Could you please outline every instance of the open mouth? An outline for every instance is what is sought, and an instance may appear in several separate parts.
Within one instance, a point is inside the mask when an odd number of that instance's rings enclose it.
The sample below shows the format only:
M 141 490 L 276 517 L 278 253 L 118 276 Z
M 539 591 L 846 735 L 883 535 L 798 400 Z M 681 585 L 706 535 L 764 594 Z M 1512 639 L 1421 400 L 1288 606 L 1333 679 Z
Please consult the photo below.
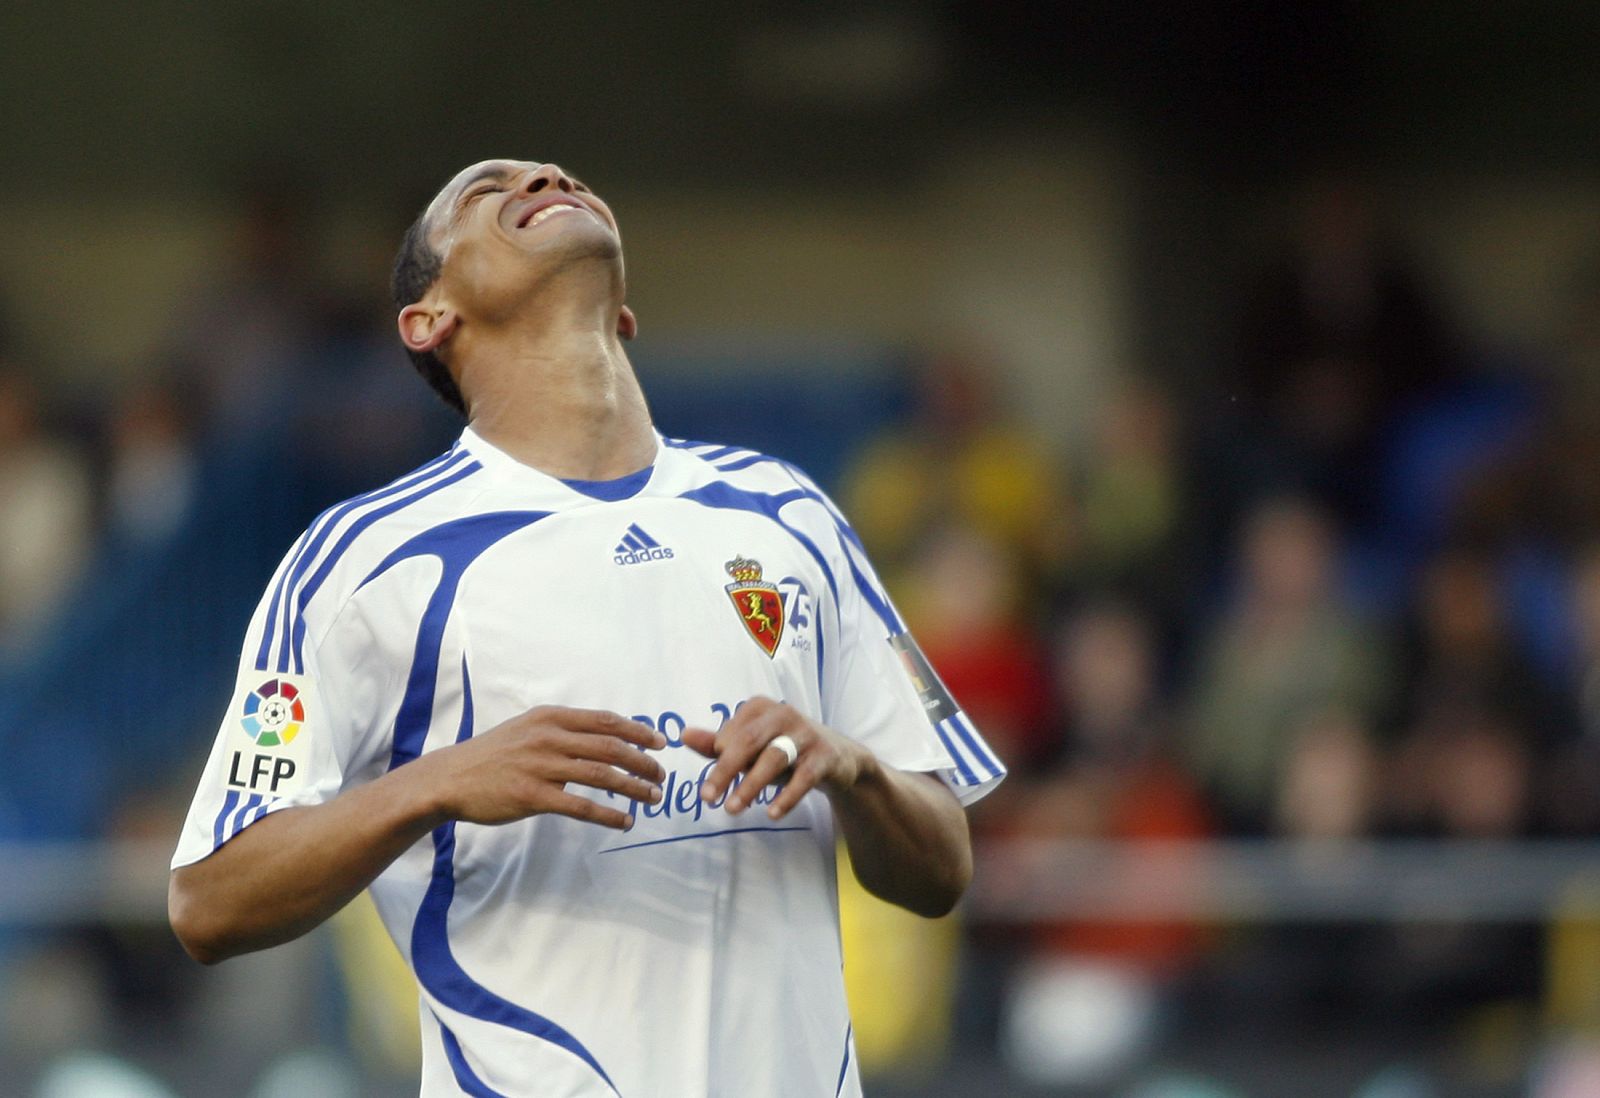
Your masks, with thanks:
M 527 212 L 519 220 L 517 225 L 519 229 L 535 226 L 552 217 L 566 212 L 579 212 L 582 208 L 570 203 L 552 203 Z

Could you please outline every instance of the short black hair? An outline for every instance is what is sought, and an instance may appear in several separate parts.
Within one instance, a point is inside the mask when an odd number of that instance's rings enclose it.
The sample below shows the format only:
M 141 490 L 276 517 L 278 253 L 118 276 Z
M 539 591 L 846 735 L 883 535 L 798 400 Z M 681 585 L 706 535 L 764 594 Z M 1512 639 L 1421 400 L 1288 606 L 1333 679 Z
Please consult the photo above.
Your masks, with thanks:
M 406 231 L 395 259 L 391 279 L 391 292 L 396 306 L 402 309 L 419 301 L 437 281 L 442 269 L 443 257 L 430 243 L 428 231 L 428 212 L 426 208 Z M 466 404 L 459 388 L 444 362 L 432 351 L 419 352 L 406 348 L 416 370 L 443 401 L 463 416 L 467 415 Z

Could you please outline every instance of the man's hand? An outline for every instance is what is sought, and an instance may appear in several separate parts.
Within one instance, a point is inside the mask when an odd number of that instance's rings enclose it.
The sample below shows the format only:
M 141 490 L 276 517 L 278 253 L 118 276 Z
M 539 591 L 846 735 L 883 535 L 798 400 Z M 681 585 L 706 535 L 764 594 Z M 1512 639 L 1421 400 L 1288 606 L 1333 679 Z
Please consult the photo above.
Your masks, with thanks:
M 411 765 L 436 768 L 439 810 L 445 818 L 481 824 L 502 824 L 538 814 L 558 814 L 625 831 L 630 825 L 630 815 L 566 790 L 568 783 L 617 794 L 630 800 L 654 805 L 662 798 L 663 767 L 640 748 L 663 748 L 667 741 L 661 733 L 612 712 L 541 705 L 459 744 L 427 754 Z
M 174 871 L 169 882 L 169 913 L 175 931 L 190 954 L 206 963 L 291 940 L 331 916 L 411 846 L 448 819 L 495 825 L 549 812 L 626 831 L 631 816 L 566 790 L 568 784 L 615 793 L 634 801 L 659 803 L 664 769 L 640 749 L 665 747 L 662 734 L 611 712 L 539 706 L 462 743 L 436 750 L 321 804 L 283 809 L 248 827 L 208 857 Z
M 702 799 L 715 803 L 742 773 L 744 779 L 723 804 L 728 813 L 737 815 L 750 805 L 766 786 L 789 774 L 788 781 L 767 809 L 769 818 L 779 820 L 795 807 L 807 792 L 819 787 L 830 793 L 848 791 L 876 761 L 867 748 L 814 722 L 789 705 L 762 696 L 747 700 L 718 732 L 689 728 L 681 734 L 684 744 L 704 756 L 717 760 L 702 786 Z M 769 745 L 782 734 L 790 737 L 799 751 L 792 766 L 783 750 Z

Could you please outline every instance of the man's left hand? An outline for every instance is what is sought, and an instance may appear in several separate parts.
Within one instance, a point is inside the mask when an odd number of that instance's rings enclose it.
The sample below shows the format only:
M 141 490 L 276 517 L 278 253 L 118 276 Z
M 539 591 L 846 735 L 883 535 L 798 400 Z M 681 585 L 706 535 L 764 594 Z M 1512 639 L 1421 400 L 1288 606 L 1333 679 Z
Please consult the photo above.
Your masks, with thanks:
M 826 793 L 849 790 L 876 760 L 865 747 L 811 720 L 790 705 L 764 697 L 751 698 L 716 732 L 689 728 L 682 733 L 682 743 L 704 756 L 716 760 L 702 787 L 702 798 L 710 804 L 721 798 L 741 773 L 744 777 L 726 798 L 724 808 L 735 816 L 749 806 L 764 788 L 788 775 L 787 781 L 766 812 L 773 821 L 783 818 L 813 788 L 823 788 Z M 784 750 L 771 744 L 779 736 L 789 736 L 798 751 L 792 766 Z

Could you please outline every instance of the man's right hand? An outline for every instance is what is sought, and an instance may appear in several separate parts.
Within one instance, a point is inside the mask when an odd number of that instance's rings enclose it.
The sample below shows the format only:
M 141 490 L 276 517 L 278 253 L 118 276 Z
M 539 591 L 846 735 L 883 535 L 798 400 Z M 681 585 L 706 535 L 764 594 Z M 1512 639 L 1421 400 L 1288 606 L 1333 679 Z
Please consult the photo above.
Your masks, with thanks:
M 424 755 L 411 765 L 437 768 L 440 811 L 446 818 L 481 824 L 501 824 L 548 812 L 625 831 L 631 824 L 631 815 L 565 789 L 570 784 L 610 793 L 645 804 L 656 804 L 662 797 L 663 766 L 640 749 L 665 747 L 666 739 L 659 731 L 607 711 L 540 705 L 462 743 Z

